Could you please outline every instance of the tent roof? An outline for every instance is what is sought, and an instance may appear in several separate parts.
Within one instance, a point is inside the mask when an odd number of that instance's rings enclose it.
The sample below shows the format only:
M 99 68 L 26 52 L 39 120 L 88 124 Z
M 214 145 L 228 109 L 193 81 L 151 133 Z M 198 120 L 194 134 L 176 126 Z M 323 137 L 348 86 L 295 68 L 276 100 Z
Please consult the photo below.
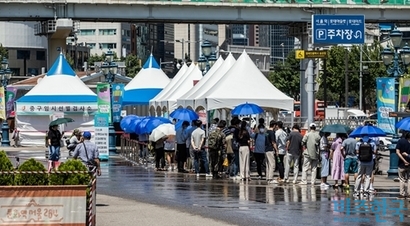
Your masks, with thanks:
M 184 76 L 177 85 L 172 88 L 169 93 L 164 99 L 161 103 L 162 106 L 167 106 L 167 110 L 171 112 L 172 111 L 177 108 L 177 99 L 179 98 L 185 93 L 195 86 L 195 83 L 199 82 L 203 77 L 202 71 L 199 68 L 197 64 L 195 64 L 194 68 L 190 71 L 184 74 Z
M 177 104 L 185 107 L 189 106 L 194 107 L 191 105 L 187 105 L 185 102 L 190 95 L 194 93 L 204 85 L 215 72 L 219 69 L 222 64 L 223 66 L 224 61 L 222 57 L 219 57 L 218 59 L 210 69 L 203 77 L 200 81 L 187 92 L 185 94 L 178 98 L 177 103 Z
M 97 102 L 97 95 L 87 87 L 81 79 L 77 77 L 71 68 L 62 54 L 61 53 L 47 74 L 44 78 L 38 80 L 38 84 L 34 87 L 24 96 L 17 100 L 17 102 L 64 102 L 68 103 L 79 102 Z M 57 74 L 62 73 L 64 74 Z
M 139 71 L 139 73 L 124 87 L 123 105 L 148 105 L 150 100 L 156 96 L 159 93 L 170 83 L 170 79 L 168 77 L 159 67 L 152 54 L 144 65 L 143 69 Z
M 236 106 L 245 102 L 253 103 L 265 108 L 271 108 L 293 110 L 294 100 L 283 93 L 274 86 L 260 71 L 251 59 L 248 54 L 244 51 L 229 71 L 225 74 L 222 77 L 219 81 L 202 96 L 206 101 L 206 105 L 207 110 L 226 108 L 232 109 Z
M 207 82 L 194 93 L 189 96 L 185 102 L 187 104 L 195 109 L 199 106 L 205 106 L 204 98 L 206 98 L 202 96 L 209 91 L 211 88 L 215 86 L 221 78 L 225 75 L 228 70 L 232 68 L 236 61 L 232 54 L 230 53 L 223 63 L 214 74 L 213 74 L 209 77 Z
M 161 105 L 158 103 L 161 101 L 163 97 L 167 94 L 172 87 L 178 83 L 178 82 L 184 75 L 187 71 L 189 69 L 187 65 L 185 64 L 183 64 L 181 68 L 180 68 L 178 72 L 174 77 L 163 90 L 159 93 L 152 99 L 149 101 L 149 105 L 155 107 L 155 108 Z M 192 64 L 191 65 L 192 67 Z

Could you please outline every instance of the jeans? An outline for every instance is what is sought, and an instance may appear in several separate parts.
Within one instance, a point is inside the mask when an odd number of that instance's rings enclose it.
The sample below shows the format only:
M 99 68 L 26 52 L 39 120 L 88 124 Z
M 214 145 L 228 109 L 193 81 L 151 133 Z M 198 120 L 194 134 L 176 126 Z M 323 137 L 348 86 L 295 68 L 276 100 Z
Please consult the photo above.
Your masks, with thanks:
M 262 168 L 263 162 L 265 159 L 265 153 L 254 153 L 254 157 L 257 165 L 257 170 L 258 176 L 262 177 Z
M 139 157 L 143 159 L 144 159 L 148 156 L 148 152 L 147 147 L 146 145 L 140 144 L 139 146 L 140 150 Z
M 228 161 L 229 167 L 228 165 L 228 170 L 229 176 L 235 176 L 237 172 L 237 168 L 235 162 L 235 155 L 232 153 L 228 153 L 230 154 L 227 154 Z
M 277 155 L 279 159 L 277 162 L 278 165 L 277 166 L 279 173 L 279 177 L 280 179 L 284 179 L 284 167 L 285 155 L 279 154 Z
M 234 174 L 232 175 L 237 176 L 240 171 L 239 156 L 239 148 L 238 150 L 234 150 Z
M 358 192 L 362 181 L 362 178 L 365 177 L 364 188 L 362 189 L 366 192 L 368 192 L 370 185 L 370 180 L 372 175 L 373 167 L 373 162 L 369 163 L 366 163 L 360 162 L 360 167 L 359 171 L 358 176 L 355 183 L 355 189 L 354 187 L 355 192 Z
M 204 150 L 200 150 L 202 151 L 194 151 L 194 164 L 195 172 L 198 174 L 200 172 L 199 168 L 200 160 L 204 162 L 204 166 L 206 174 L 209 174 L 209 165 L 207 157 L 207 152 Z
M 60 157 L 60 146 L 49 146 L 49 160 L 54 161 L 58 161 Z

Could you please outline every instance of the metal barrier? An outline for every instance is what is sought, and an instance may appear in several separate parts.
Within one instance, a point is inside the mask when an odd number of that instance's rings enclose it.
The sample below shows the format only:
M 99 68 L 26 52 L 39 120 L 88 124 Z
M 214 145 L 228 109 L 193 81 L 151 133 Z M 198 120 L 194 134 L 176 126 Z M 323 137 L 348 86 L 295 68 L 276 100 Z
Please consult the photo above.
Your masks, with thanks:
M 122 135 L 121 138 L 121 148 L 119 154 L 126 159 L 131 161 L 135 163 L 138 163 L 140 160 L 139 154 L 140 150 L 140 144 L 138 141 L 130 139 L 130 138 L 125 135 Z

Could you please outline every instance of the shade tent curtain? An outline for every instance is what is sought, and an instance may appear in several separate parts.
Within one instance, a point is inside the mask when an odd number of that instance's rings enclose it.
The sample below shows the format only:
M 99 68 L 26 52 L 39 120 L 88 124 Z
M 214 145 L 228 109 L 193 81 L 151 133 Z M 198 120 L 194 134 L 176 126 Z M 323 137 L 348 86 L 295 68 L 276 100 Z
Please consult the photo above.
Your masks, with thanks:
M 39 80 L 37 85 L 31 89 L 28 93 L 16 101 L 16 126 L 20 133 L 20 143 L 24 146 L 45 146 L 45 136 L 49 123 L 57 118 L 66 117 L 72 118 L 75 122 L 71 123 L 66 126 L 62 125 L 60 129 L 66 131 L 68 137 L 73 129 L 78 128 L 81 130 L 88 130 L 94 133 L 94 115 L 97 109 L 97 96 L 81 79 L 77 77 L 75 73 L 67 62 L 64 56 L 61 53 L 58 58 L 42 80 Z
M 274 86 L 271 83 L 260 71 L 251 59 L 248 54 L 244 51 L 228 72 L 224 74 L 220 80 L 202 96 L 202 100 L 205 106 L 201 106 L 208 110 L 221 109 L 225 108 L 232 109 L 236 106 L 245 102 L 254 103 L 264 108 L 277 109 L 293 110 L 294 100 L 283 93 Z
M 162 91 L 160 92 L 153 98 L 149 101 L 150 108 L 154 108 L 156 111 L 159 106 L 160 108 L 160 103 L 162 99 L 169 91 L 172 87 L 178 83 L 178 82 L 188 69 L 188 66 L 185 64 L 183 64 L 176 75 L 174 77 Z
M 206 96 L 204 96 L 210 89 L 216 85 L 217 85 L 218 81 L 226 74 L 226 72 L 230 70 L 235 63 L 236 61 L 232 54 L 229 54 L 227 58 L 226 58 L 224 62 L 213 75 L 209 78 L 207 82 L 202 85 L 196 92 L 189 96 L 185 102 L 191 106 L 195 109 L 196 109 L 200 106 L 204 107 L 205 105 L 205 100 Z
M 218 59 L 210 69 L 203 77 L 200 81 L 187 92 L 179 98 L 178 98 L 177 102 L 177 106 L 190 107 L 194 109 L 195 109 L 192 103 L 194 102 L 188 102 L 188 97 L 189 97 L 205 85 L 207 82 L 218 70 L 221 65 L 223 65 L 224 61 L 222 57 L 219 57 Z
M 167 112 L 171 112 L 177 108 L 177 99 L 179 98 L 195 86 L 195 84 L 199 82 L 203 77 L 202 71 L 199 69 L 198 65 L 194 65 L 193 69 L 190 73 L 186 73 L 179 84 L 171 89 L 169 95 L 165 97 L 165 100 L 161 102 L 161 106 L 166 106 Z
M 123 105 L 148 105 L 150 100 L 160 93 L 170 82 L 170 80 L 166 74 L 162 71 L 152 54 L 145 63 L 142 69 L 138 73 L 124 88 Z

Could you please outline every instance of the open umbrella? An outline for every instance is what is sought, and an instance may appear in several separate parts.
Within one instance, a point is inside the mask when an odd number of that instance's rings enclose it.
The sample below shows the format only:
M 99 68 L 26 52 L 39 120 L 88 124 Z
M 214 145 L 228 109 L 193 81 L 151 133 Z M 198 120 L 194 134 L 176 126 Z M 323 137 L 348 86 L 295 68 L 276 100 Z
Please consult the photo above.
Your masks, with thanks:
M 138 118 L 133 118 L 129 123 L 129 124 L 124 127 L 121 128 L 125 131 L 123 132 L 130 133 L 134 133 L 137 126 L 144 118 L 145 117 L 136 117 Z
M 386 133 L 381 129 L 375 126 L 367 125 L 369 126 L 361 126 L 355 129 L 349 136 L 352 137 L 361 137 L 365 136 L 372 137 L 386 136 Z
M 172 124 L 166 123 L 168 124 L 162 124 L 158 126 L 158 127 L 154 129 L 148 139 L 155 142 L 164 137 L 169 136 L 175 136 L 176 134 L 176 132 L 173 124 Z
M 161 117 L 155 117 L 151 119 L 150 119 L 145 126 L 145 133 L 150 133 L 156 128 L 160 125 L 162 124 L 169 123 L 171 124 L 171 121 L 169 119 Z
M 180 108 L 175 110 L 169 115 L 171 116 L 169 117 L 173 117 L 172 118 L 184 121 L 188 121 L 190 122 L 193 120 L 197 120 L 199 117 L 196 112 L 190 109 L 184 108 Z
M 175 125 L 175 129 L 176 131 L 180 129 L 181 128 L 184 121 L 185 120 L 180 120 L 178 121 L 177 121 Z M 187 129 L 191 127 L 190 124 L 187 128 Z
M 348 131 L 351 131 L 350 127 L 340 124 L 334 124 L 330 125 L 326 125 L 322 128 L 320 132 L 325 133 L 344 133 L 346 134 L 350 132 Z
M 73 122 L 75 121 L 71 118 L 59 118 L 55 120 L 51 122 L 50 122 L 49 126 L 57 126 L 61 124 L 66 124 L 72 122 Z
M 404 118 L 398 122 L 397 122 L 395 126 L 396 126 L 396 128 L 407 131 L 410 131 L 410 117 L 405 117 L 407 118 Z
M 248 103 L 246 102 L 245 104 L 241 104 L 235 107 L 231 112 L 232 115 L 247 115 L 258 114 L 263 112 L 263 109 L 257 105 L 256 104 Z
M 128 127 L 132 121 L 133 121 L 139 118 L 138 116 L 134 115 L 129 115 L 122 118 L 122 119 L 120 123 L 120 127 L 125 131 L 123 132 L 127 132 Z

